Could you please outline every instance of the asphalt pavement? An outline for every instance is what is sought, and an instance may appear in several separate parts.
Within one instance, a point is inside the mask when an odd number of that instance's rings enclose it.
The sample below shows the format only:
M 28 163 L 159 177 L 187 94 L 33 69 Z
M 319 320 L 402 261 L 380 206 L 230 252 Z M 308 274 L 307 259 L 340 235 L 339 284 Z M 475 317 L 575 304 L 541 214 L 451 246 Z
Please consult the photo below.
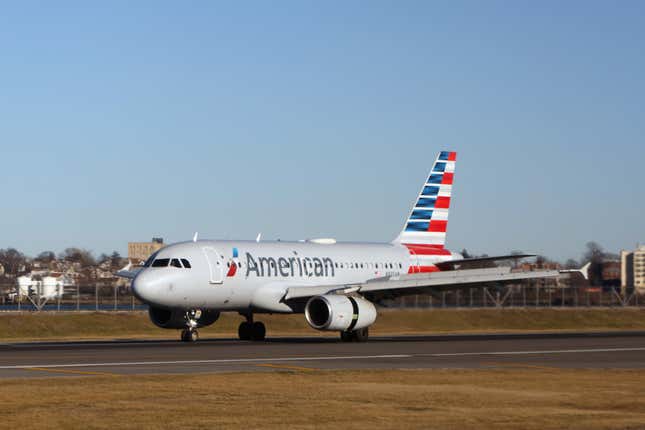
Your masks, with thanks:
M 193 345 L 176 341 L 143 340 L 17 343 L 0 343 L 0 378 L 132 374 L 176 374 L 251 371 L 311 371 L 323 369 L 410 369 L 439 368 L 443 369 L 490 368 L 645 368 L 645 332 L 612 332 L 608 333 L 581 333 L 486 335 L 457 335 L 373 337 L 366 343 L 343 343 L 335 339 L 315 337 L 297 337 L 271 338 L 261 342 L 249 342 L 232 339 L 203 339 Z

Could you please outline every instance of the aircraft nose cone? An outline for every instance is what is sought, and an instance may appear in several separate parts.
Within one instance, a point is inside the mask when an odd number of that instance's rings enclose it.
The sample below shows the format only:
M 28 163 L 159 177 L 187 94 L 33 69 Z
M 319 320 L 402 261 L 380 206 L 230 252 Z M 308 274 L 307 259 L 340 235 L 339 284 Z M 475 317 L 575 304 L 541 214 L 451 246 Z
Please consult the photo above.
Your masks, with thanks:
M 136 276 L 133 280 L 131 285 L 132 291 L 136 298 L 145 303 L 149 303 L 154 301 L 155 291 L 155 283 L 153 277 L 150 276 L 150 274 L 143 271 Z

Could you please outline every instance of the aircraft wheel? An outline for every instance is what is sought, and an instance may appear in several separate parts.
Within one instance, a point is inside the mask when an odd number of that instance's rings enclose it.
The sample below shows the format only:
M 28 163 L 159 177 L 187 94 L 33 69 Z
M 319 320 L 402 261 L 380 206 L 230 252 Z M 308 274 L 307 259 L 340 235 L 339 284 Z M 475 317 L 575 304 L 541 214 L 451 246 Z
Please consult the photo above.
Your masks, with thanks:
M 184 342 L 195 342 L 198 340 L 199 336 L 197 330 L 184 329 L 181 333 L 181 340 Z
M 366 326 L 365 328 L 357 330 L 352 332 L 352 340 L 356 342 L 367 342 L 367 341 L 369 337 L 369 330 Z
M 238 332 L 238 336 L 240 340 L 251 340 L 252 335 L 253 331 L 253 327 L 251 323 L 244 321 L 239 325 Z
M 342 331 L 340 333 L 340 338 L 342 342 L 351 342 L 352 340 L 352 332 Z
M 265 339 L 266 334 L 266 330 L 265 325 L 261 322 L 254 322 L 252 325 L 252 329 L 251 336 L 252 340 L 257 341 L 261 341 Z

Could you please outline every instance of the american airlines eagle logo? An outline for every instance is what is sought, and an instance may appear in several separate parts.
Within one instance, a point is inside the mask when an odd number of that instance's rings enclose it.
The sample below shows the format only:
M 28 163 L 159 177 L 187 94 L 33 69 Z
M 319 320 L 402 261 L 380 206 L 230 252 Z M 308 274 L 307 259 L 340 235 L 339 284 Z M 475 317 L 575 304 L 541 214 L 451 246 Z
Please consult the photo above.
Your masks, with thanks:
M 227 275 L 227 277 L 233 277 L 236 275 L 238 266 L 239 266 L 239 252 L 237 248 L 233 248 L 232 253 L 232 258 L 230 259 L 228 264 L 229 268 Z

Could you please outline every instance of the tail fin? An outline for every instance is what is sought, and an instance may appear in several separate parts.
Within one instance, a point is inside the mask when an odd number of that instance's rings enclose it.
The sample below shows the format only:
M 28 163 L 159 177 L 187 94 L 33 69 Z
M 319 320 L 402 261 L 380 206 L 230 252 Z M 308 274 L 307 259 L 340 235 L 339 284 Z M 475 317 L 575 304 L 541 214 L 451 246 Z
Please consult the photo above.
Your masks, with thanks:
M 423 187 L 410 214 L 403 230 L 393 243 L 428 245 L 439 248 L 443 248 L 445 243 L 448 218 L 452 187 L 456 161 L 456 152 L 441 151 L 435 161 L 430 174 Z

